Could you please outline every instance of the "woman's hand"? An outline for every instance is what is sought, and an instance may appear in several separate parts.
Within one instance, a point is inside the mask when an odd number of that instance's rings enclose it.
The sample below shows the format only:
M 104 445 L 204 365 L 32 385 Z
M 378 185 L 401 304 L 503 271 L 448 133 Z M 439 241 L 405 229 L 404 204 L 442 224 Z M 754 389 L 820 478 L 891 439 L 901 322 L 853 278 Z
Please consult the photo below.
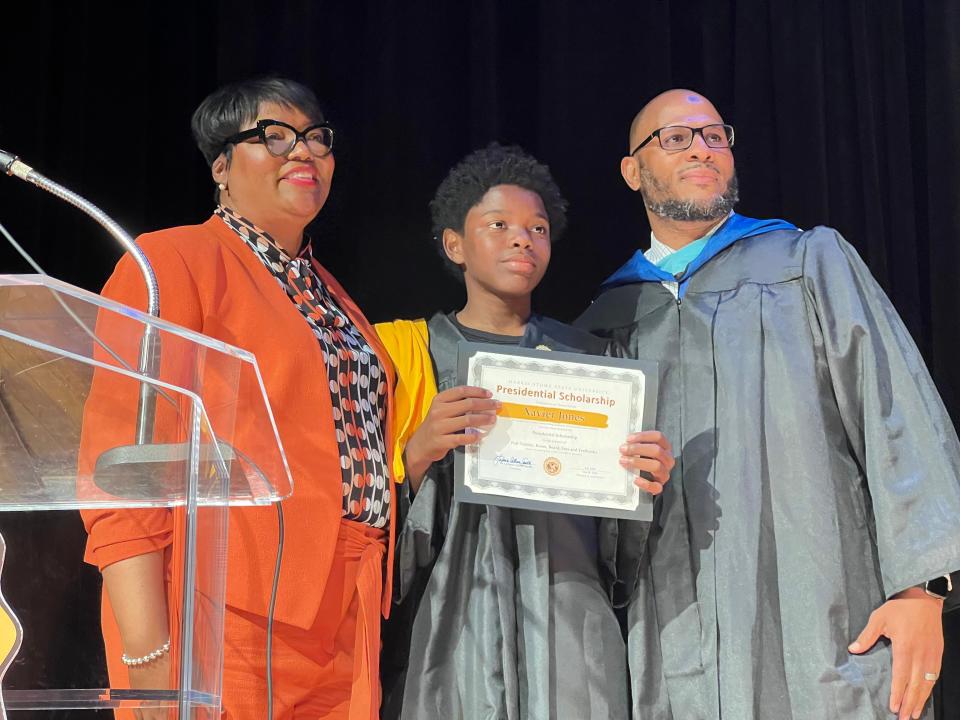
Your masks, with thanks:
M 621 455 L 620 465 L 638 474 L 634 481 L 637 486 L 654 496 L 663 492 L 663 486 L 669 479 L 670 473 L 675 464 L 670 443 L 660 431 L 644 431 L 629 435 L 625 443 L 620 446 Z M 647 477 L 640 477 L 641 472 Z
M 128 668 L 131 689 L 154 690 L 175 687 L 171 674 L 172 670 L 169 652 L 151 663 L 141 666 Z M 142 708 L 134 711 L 138 720 L 167 720 L 175 716 L 175 709 L 167 708 Z
M 496 410 L 500 407 L 499 401 L 493 400 L 490 392 L 482 388 L 470 386 L 459 386 L 437 393 L 426 417 L 407 443 L 404 451 L 405 469 L 413 491 L 418 491 L 424 475 L 431 464 L 442 459 L 453 448 L 478 442 L 484 434 L 473 428 L 487 430 L 496 422 Z

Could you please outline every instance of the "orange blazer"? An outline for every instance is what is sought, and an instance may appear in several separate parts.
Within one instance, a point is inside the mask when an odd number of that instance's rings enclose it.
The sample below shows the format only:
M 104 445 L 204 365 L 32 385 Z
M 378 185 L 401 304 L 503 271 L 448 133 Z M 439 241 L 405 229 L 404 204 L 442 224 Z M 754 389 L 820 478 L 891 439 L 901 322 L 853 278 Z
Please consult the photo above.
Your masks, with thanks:
M 215 216 L 200 225 L 180 227 L 143 235 L 138 240 L 154 267 L 159 282 L 161 315 L 164 319 L 252 352 L 256 357 L 294 481 L 293 497 L 284 501 L 285 543 L 275 617 L 277 621 L 307 628 L 314 623 L 331 565 L 342 513 L 341 476 L 326 369 L 318 341 L 282 287 L 236 234 Z M 278 542 L 276 509 L 241 507 L 230 510 L 226 604 L 263 616 L 267 613 Z M 165 510 L 99 510 L 82 512 L 89 535 L 85 559 L 102 568 L 114 562 L 171 545 L 175 531 L 175 513 Z M 332 294 L 376 352 L 387 374 L 388 408 L 385 432 L 389 468 L 394 456 L 394 368 L 376 333 L 352 300 L 328 272 L 315 262 L 315 269 Z M 123 256 L 101 294 L 136 308 L 146 308 L 146 290 L 140 273 L 130 256 Z M 97 417 L 95 404 L 89 400 L 85 417 L 86 449 L 99 451 L 107 446 L 89 438 L 111 435 L 97 431 L 97 423 L 118 423 L 114 414 Z M 389 615 L 394 550 L 396 501 L 392 505 L 382 613 Z M 130 427 L 135 407 L 123 421 Z M 161 420 L 163 402 L 158 403 L 158 424 Z M 98 392 L 96 379 L 90 397 Z

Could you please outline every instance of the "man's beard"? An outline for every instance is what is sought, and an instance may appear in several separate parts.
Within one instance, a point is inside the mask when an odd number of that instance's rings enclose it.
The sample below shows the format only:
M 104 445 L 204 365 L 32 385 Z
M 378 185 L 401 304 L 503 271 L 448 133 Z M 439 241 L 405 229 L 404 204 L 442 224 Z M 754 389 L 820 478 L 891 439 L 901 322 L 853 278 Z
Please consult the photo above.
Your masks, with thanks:
M 737 176 L 734 172 L 722 193 L 711 198 L 703 200 L 685 200 L 670 194 L 669 189 L 662 183 L 646 168 L 640 170 L 640 189 L 646 208 L 654 214 L 664 218 L 679 221 L 703 221 L 719 219 L 727 215 L 739 201 Z

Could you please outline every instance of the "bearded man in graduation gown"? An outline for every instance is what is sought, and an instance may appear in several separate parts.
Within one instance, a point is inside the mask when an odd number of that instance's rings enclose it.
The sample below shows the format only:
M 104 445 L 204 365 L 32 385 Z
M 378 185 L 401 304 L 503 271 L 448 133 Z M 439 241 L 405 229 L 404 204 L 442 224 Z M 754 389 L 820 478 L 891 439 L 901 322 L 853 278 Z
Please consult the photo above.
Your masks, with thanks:
M 688 90 L 671 90 L 655 98 L 635 117 L 621 171 L 627 185 L 643 197 L 652 231 L 652 244 L 609 278 L 578 324 L 619 341 L 635 356 L 660 362 L 661 374 L 657 424 L 680 453 L 656 512 L 647 555 L 637 551 L 635 587 L 627 621 L 634 717 L 649 720 L 810 720 L 934 717 L 928 698 L 940 668 L 943 646 L 941 614 L 951 603 L 948 574 L 960 569 L 960 448 L 954 429 L 916 347 L 895 310 L 854 249 L 835 230 L 820 226 L 804 232 L 781 220 L 753 220 L 732 212 L 738 196 L 732 149 L 735 134 L 708 100 Z

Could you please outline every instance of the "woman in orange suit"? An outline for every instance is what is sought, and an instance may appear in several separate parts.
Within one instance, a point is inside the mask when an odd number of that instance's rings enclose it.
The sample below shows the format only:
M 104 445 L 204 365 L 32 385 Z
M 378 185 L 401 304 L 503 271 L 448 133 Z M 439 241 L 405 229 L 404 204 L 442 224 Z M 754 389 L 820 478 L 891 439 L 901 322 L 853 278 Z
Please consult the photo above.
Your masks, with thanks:
M 294 481 L 295 494 L 283 502 L 285 541 L 274 617 L 272 674 L 274 718 L 341 718 L 373 720 L 379 708 L 378 662 L 380 614 L 388 612 L 390 576 L 394 535 L 392 483 L 392 369 L 376 335 L 353 301 L 314 258 L 306 228 L 326 202 L 334 170 L 333 135 L 312 91 L 292 81 L 269 77 L 219 88 L 202 102 L 193 116 L 193 134 L 211 169 L 218 207 L 205 223 L 146 234 L 137 240 L 152 262 L 159 282 L 163 318 L 251 351 L 256 356 Z M 170 615 L 165 584 L 170 582 L 175 515 L 168 510 L 86 511 L 87 560 L 102 569 L 105 588 L 104 632 L 112 683 L 116 687 L 165 687 L 171 671 Z M 260 720 L 266 716 L 265 654 L 268 608 L 278 544 L 277 516 L 273 508 L 238 508 L 230 511 L 224 654 L 223 718 Z M 104 288 L 103 295 L 133 306 L 146 307 L 146 292 L 134 261 L 125 255 Z

